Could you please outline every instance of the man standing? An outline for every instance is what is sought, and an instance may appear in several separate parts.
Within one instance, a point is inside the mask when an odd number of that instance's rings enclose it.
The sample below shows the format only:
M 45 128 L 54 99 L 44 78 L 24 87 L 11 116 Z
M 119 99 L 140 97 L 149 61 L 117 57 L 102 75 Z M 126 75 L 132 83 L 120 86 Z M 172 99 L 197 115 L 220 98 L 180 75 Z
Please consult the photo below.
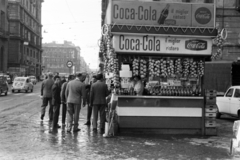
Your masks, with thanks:
M 59 114 L 61 102 L 60 94 L 61 92 L 61 85 L 60 83 L 61 81 L 59 76 L 55 76 L 54 79 L 54 83 L 52 87 L 52 97 L 53 113 L 53 129 L 60 128 L 60 126 L 58 124 Z
M 53 78 L 53 74 L 51 73 L 49 73 L 47 79 L 43 81 L 41 88 L 42 105 L 41 114 L 41 119 L 42 121 L 45 115 L 45 112 L 46 108 L 48 105 L 49 103 L 49 120 L 52 121 L 53 119 L 53 109 L 51 101 L 52 101 L 52 87 L 54 83 Z
M 78 127 L 79 116 L 81 107 L 82 99 L 83 101 L 83 106 L 85 106 L 86 101 L 86 97 L 85 86 L 83 82 L 84 76 L 80 73 L 78 73 L 76 79 L 68 83 L 66 88 L 65 95 L 67 98 L 67 132 L 71 132 L 72 128 L 73 118 L 74 120 L 74 125 L 73 132 L 77 132 L 81 130 Z
M 90 91 L 92 84 L 96 82 L 97 80 L 96 81 L 96 77 L 95 74 L 92 78 L 92 81 L 91 81 L 89 86 L 86 86 L 87 90 L 86 88 L 87 96 L 87 103 L 88 101 L 87 105 L 88 104 L 87 108 L 88 106 L 87 111 L 87 122 L 83 125 L 87 125 L 90 126 L 91 124 L 91 120 L 92 110 L 92 106 L 90 104 Z
M 62 85 L 61 92 L 62 109 L 62 126 L 65 126 L 66 115 L 67 111 L 66 113 L 67 109 L 67 97 L 65 95 L 66 88 L 68 83 L 73 79 L 73 75 L 69 75 L 68 80 L 68 81 L 63 83 Z
M 105 114 L 106 101 L 106 97 L 108 96 L 108 88 L 106 84 L 101 80 L 103 80 L 103 76 L 102 74 L 98 74 L 96 77 L 97 80 L 98 81 L 93 84 L 92 85 L 90 93 L 90 103 L 92 107 L 93 105 L 93 132 L 97 132 L 97 128 L 98 112 L 100 112 L 100 129 L 101 133 L 104 133 Z

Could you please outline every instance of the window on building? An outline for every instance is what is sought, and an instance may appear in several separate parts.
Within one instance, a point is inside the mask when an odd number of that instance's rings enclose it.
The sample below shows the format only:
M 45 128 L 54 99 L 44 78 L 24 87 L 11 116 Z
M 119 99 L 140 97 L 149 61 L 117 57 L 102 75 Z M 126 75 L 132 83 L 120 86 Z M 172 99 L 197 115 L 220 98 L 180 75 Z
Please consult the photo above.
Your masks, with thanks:
M 0 28 L 5 30 L 5 12 L 1 11 L 1 18 L 0 16 L 1 20 L 0 18 L 1 22 L 0 20 L 1 24 L 0 22 Z
M 7 3 L 5 1 L 7 0 L 1 0 L 2 5 L 5 5 Z

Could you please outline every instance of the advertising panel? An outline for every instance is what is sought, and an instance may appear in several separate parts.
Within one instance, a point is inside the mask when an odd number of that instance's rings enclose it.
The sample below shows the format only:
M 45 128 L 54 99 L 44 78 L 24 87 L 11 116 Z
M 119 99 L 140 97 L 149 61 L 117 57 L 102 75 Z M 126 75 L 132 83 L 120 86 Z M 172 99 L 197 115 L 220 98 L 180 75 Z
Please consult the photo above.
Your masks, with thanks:
M 193 4 L 192 7 L 192 26 L 195 27 L 212 27 L 212 26 L 214 23 L 214 7 L 213 3 L 212 5 L 205 5 L 197 4 Z
M 144 53 L 159 54 L 180 55 L 200 55 L 204 56 L 207 55 L 211 55 L 212 49 L 212 39 L 190 38 L 166 37 L 152 36 L 148 36 L 140 35 L 136 36 L 128 35 L 114 35 L 113 40 L 113 48 L 114 46 L 116 52 L 137 53 Z
M 214 27 L 214 5 L 210 4 L 202 4 L 180 3 L 174 3 L 152 2 L 128 1 L 123 1 L 113 0 L 112 5 L 111 13 L 112 18 L 111 22 L 114 24 L 137 25 L 148 25 L 179 26 L 185 26 L 189 27 L 194 26 L 194 27 L 198 25 L 206 27 Z

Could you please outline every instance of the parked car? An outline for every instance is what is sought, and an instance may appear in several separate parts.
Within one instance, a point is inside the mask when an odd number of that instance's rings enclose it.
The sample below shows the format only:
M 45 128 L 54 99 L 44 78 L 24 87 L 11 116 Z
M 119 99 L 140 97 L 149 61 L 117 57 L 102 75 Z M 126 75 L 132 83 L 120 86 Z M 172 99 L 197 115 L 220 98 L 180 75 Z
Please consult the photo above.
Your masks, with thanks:
M 27 91 L 33 92 L 33 89 L 34 87 L 29 77 L 16 77 L 14 80 L 12 87 L 12 92 L 14 93 L 16 91 L 20 92 L 21 91 L 29 92 Z
M 225 114 L 240 118 L 240 86 L 231 86 L 226 92 L 223 97 L 217 97 L 216 101 L 218 110 L 217 113 L 216 117 L 219 118 L 220 118 L 221 115 Z
M 35 85 L 37 84 L 37 80 L 35 76 L 29 76 L 30 81 Z
M 5 97 L 8 93 L 8 87 L 7 78 L 5 76 L 1 75 L 0 76 L 0 94 L 1 96 L 4 92 Z

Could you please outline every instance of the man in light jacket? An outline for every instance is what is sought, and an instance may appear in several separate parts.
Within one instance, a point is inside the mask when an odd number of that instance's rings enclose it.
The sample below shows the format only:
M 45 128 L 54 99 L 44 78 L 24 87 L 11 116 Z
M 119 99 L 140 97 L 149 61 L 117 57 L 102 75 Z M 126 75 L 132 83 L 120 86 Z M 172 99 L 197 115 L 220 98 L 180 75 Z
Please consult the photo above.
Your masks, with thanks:
M 91 87 L 90 96 L 90 105 L 93 106 L 93 132 L 97 132 L 97 128 L 98 112 L 100 112 L 100 127 L 101 133 L 104 133 L 105 114 L 105 108 L 107 104 L 106 103 L 106 98 L 108 95 L 109 94 L 107 85 L 103 82 L 103 75 L 101 74 L 99 74 L 96 76 L 97 82 L 93 83 Z
M 42 82 L 41 91 L 42 104 L 41 115 L 41 119 L 42 121 L 45 115 L 45 112 L 46 108 L 48 105 L 49 103 L 49 120 L 52 121 L 53 119 L 53 107 L 51 102 L 52 100 L 52 87 L 54 83 L 53 79 L 53 75 L 54 74 L 50 73 L 48 74 L 48 78 Z
M 67 98 L 67 132 L 71 132 L 72 128 L 73 121 L 74 121 L 74 125 L 73 132 L 77 132 L 81 130 L 78 127 L 79 116 L 82 102 L 83 99 L 83 106 L 85 106 L 86 102 L 86 96 L 85 85 L 82 81 L 83 79 L 83 75 L 80 73 L 78 73 L 76 79 L 68 83 L 66 88 L 65 95 Z

